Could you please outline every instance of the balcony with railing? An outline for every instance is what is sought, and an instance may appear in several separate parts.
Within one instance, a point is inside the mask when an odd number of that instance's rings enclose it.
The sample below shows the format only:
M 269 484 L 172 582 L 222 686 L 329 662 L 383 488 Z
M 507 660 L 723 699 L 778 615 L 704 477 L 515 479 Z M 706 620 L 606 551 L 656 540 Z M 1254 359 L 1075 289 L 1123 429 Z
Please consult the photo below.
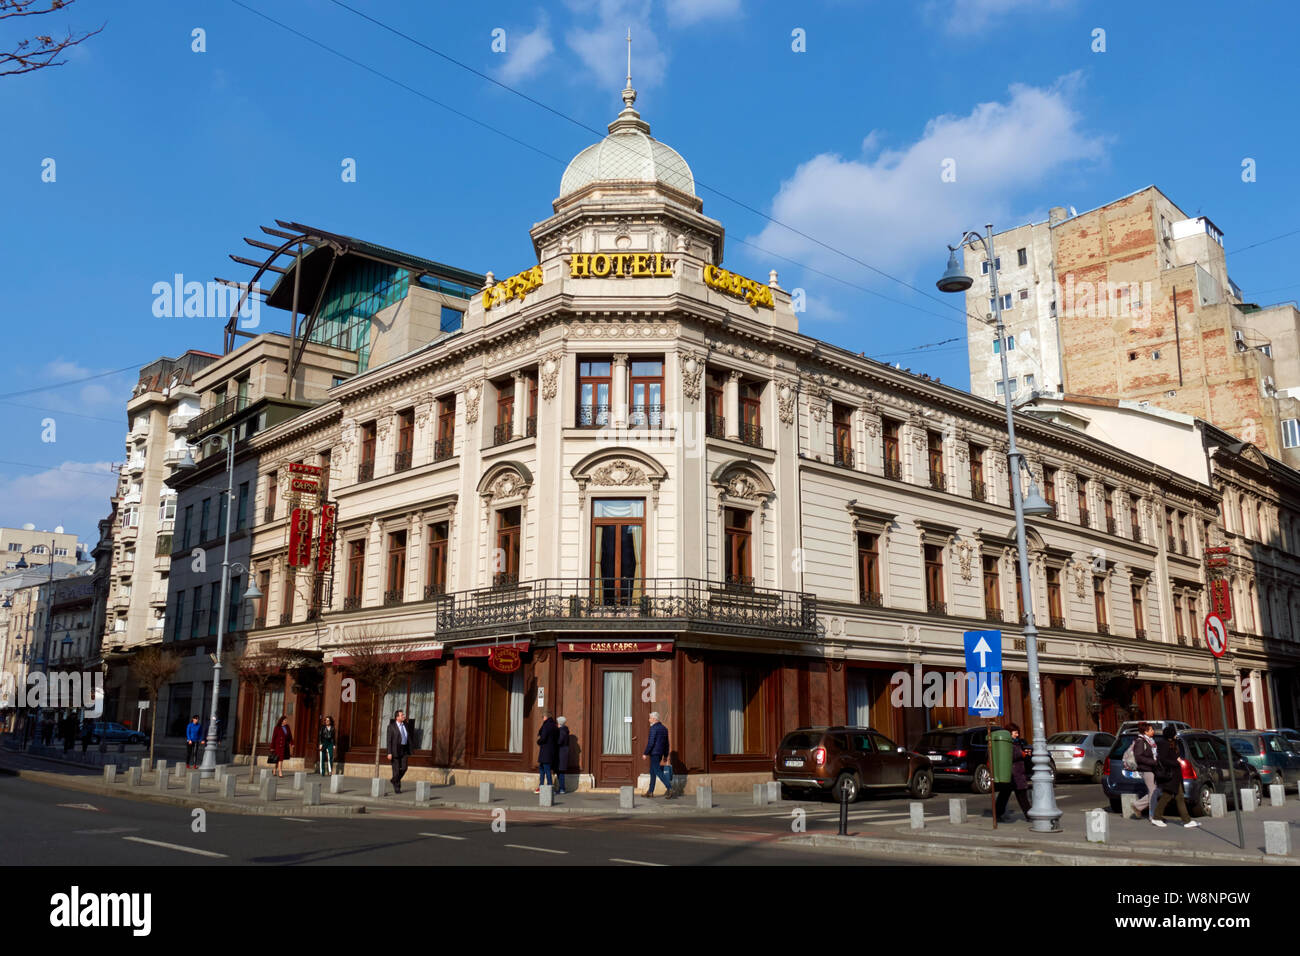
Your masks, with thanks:
M 273 504 L 265 507 L 263 511 L 263 523 L 269 523 L 275 520 L 276 516 L 276 508 Z
M 947 607 L 945 601 L 941 601 L 927 600 L 927 612 L 932 614 L 947 615 Z
M 761 425 L 750 423 L 742 423 L 738 435 L 740 441 L 745 444 L 754 447 L 763 447 L 763 431 Z
M 164 450 L 164 465 L 175 465 L 181 461 L 189 450 L 187 447 L 171 447 Z
M 811 594 L 737 585 L 691 578 L 582 578 L 574 579 L 540 579 L 442 595 L 433 604 L 439 635 L 466 638 L 482 635 L 584 630 L 694 632 L 806 640 L 817 640 L 816 597 Z
M 248 408 L 251 403 L 247 396 L 239 396 L 226 400 L 195 417 L 189 424 L 186 430 L 187 437 L 192 438 L 203 433 Z
M 886 458 L 883 462 L 883 469 L 884 477 L 893 480 L 902 480 L 902 468 L 900 460 L 894 460 Z
M 373 460 L 359 462 L 357 482 L 371 481 L 374 477 L 374 468 L 375 464 Z
M 253 622 L 253 630 L 261 630 L 266 628 L 267 618 L 265 614 L 255 615 Z
M 1144 628 L 1135 628 L 1135 639 L 1144 641 L 1147 640 L 1147 630 Z
M 982 502 L 986 500 L 986 492 L 984 484 L 981 482 L 971 484 L 971 499 Z
M 860 605 L 871 608 L 884 608 L 883 593 L 874 591 L 860 592 Z
M 1106 529 L 1108 533 L 1113 535 L 1117 533 L 1117 525 L 1115 517 L 1107 516 L 1106 519 Z
M 1091 527 L 1090 514 L 1089 510 L 1086 508 L 1079 508 L 1079 524 L 1084 527 Z
M 851 447 L 836 446 L 834 449 L 834 457 L 833 461 L 834 465 L 841 467 L 850 468 L 854 468 L 854 453 Z
M 531 438 L 535 438 L 537 431 L 537 419 L 535 415 L 525 418 L 525 424 L 524 437 Z
M 358 594 L 344 597 L 343 604 L 343 611 L 352 611 L 360 609 L 362 605 L 362 597 Z
M 1110 635 L 1110 628 L 1108 624 L 1103 622 L 1096 625 L 1097 633 L 1104 635 Z
M 931 471 L 929 474 L 929 485 L 934 491 L 946 491 L 946 475 L 941 472 Z
M 1063 616 L 1050 615 L 1049 620 L 1049 625 L 1051 628 L 1062 629 L 1066 629 L 1066 622 Z
M 438 584 L 429 584 L 424 587 L 423 595 L 425 600 L 429 600 L 447 593 L 444 585 Z
M 646 428 L 657 429 L 663 427 L 664 415 L 664 405 L 634 405 L 629 408 L 628 428 Z
M 581 404 L 577 407 L 576 426 L 580 428 L 602 428 L 608 426 L 612 421 L 609 404 Z
M 280 625 L 287 625 L 292 623 L 293 619 L 293 612 L 291 610 L 280 613 L 279 620 Z
M 167 589 L 157 589 L 151 592 L 149 602 L 151 607 L 157 608 L 166 607 L 168 599 Z
M 397 606 L 403 603 L 403 592 L 400 588 L 393 590 L 386 590 L 383 595 L 383 607 L 389 607 Z
M 400 473 L 410 469 L 412 465 L 412 450 L 404 450 L 396 452 L 394 460 L 394 473 Z
M 725 417 L 720 415 L 708 414 L 706 417 L 706 433 L 707 437 L 720 439 L 725 438 Z
M 999 623 L 1003 623 L 1004 619 L 1002 610 L 999 608 L 989 608 L 985 607 L 985 620 L 989 622 Z
M 493 427 L 492 442 L 493 446 L 502 445 L 512 440 L 512 422 L 506 422 Z
M 454 452 L 454 438 L 449 437 L 440 439 L 434 442 L 434 461 L 438 462 L 446 460 L 452 457 Z
M 144 455 L 130 456 L 125 463 L 125 470 L 131 474 L 143 473 L 146 465 L 146 461 Z
M 182 432 L 186 430 L 190 422 L 197 416 L 198 412 L 175 412 L 168 416 L 167 422 L 167 426 L 170 431 Z

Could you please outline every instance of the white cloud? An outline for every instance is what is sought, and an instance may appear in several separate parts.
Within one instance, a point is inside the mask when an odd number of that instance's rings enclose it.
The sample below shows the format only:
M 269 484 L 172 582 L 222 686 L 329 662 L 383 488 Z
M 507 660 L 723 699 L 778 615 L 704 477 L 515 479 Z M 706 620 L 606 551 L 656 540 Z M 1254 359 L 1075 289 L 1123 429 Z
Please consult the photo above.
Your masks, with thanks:
M 1073 5 L 1074 0 L 942 0 L 929 3 L 925 9 L 929 17 L 944 20 L 945 29 L 950 33 L 983 29 L 994 19 L 1014 14 L 1030 15 L 1064 9 Z
M 822 153 L 799 165 L 771 202 L 772 217 L 887 271 L 913 272 L 921 264 L 942 270 L 946 244 L 955 241 L 962 231 L 992 221 L 998 229 L 1022 223 L 1012 212 L 1025 203 L 1022 194 L 1070 165 L 1104 158 L 1104 138 L 1081 129 L 1081 117 L 1069 104 L 1078 78 L 1073 74 L 1046 88 L 1012 85 L 1007 101 L 978 104 L 967 116 L 940 116 L 929 121 L 919 139 L 906 147 L 854 158 Z M 752 242 L 772 251 L 855 281 L 863 279 L 863 270 L 815 243 L 771 223 Z M 955 163 L 956 181 L 943 182 L 940 174 L 947 159 Z M 879 142 L 874 130 L 863 142 L 869 153 Z
M 740 0 L 666 0 L 666 10 L 670 23 L 675 27 L 692 25 L 701 21 L 737 15 L 741 13 Z
M 626 33 L 630 27 L 632 36 L 632 84 L 638 91 L 657 86 L 666 75 L 667 53 L 661 49 L 657 35 L 649 26 L 652 4 L 647 0 L 568 0 L 568 5 L 575 15 L 575 21 L 584 25 L 571 28 L 566 35 L 566 43 L 579 58 L 601 90 L 609 90 L 612 96 L 623 88 L 627 69 L 627 52 Z
M 109 462 L 82 462 L 68 461 L 57 467 L 36 473 L 12 476 L 0 474 L 0 526 L 19 527 L 30 521 L 38 528 L 51 530 L 61 524 L 67 532 L 78 534 L 78 540 L 92 545 L 98 538 L 97 522 L 109 513 L 111 496 L 115 490 L 117 478 Z
M 511 30 L 507 35 L 507 45 L 504 64 L 498 72 L 498 77 L 503 83 L 513 84 L 535 75 L 554 50 L 554 45 L 550 37 L 547 17 L 543 12 L 534 30 L 526 34 Z

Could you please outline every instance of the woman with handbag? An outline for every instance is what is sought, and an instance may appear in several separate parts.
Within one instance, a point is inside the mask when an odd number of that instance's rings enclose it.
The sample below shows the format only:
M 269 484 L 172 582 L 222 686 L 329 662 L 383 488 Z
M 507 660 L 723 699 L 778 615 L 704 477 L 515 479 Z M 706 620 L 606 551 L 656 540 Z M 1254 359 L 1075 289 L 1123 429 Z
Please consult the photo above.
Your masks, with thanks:
M 334 726 L 332 717 L 327 715 L 323 719 L 319 732 L 318 749 L 319 756 L 318 761 L 320 775 L 333 774 L 334 737 Z
M 283 778 L 283 762 L 291 757 L 292 734 L 289 728 L 287 715 L 282 715 L 272 735 L 270 747 L 269 761 L 275 765 L 277 777 Z

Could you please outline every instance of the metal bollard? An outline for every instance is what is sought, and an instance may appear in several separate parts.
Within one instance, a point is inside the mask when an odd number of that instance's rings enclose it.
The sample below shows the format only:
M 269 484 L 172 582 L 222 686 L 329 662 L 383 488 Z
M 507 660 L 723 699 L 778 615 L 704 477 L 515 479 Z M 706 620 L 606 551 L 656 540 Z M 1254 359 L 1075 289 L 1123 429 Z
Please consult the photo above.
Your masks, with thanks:
M 848 814 L 849 800 L 849 793 L 847 787 L 840 787 L 840 801 L 839 824 L 838 835 L 844 836 L 847 835 Z

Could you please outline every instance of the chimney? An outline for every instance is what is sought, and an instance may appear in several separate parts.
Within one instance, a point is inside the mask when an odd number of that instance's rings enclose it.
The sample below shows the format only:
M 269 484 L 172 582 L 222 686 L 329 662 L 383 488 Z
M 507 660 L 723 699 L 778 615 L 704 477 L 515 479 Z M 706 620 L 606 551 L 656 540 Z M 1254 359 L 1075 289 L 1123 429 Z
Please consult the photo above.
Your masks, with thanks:
M 1058 224 L 1060 222 L 1064 221 L 1068 218 L 1066 208 L 1057 206 L 1049 208 L 1048 220 L 1049 226 Z

